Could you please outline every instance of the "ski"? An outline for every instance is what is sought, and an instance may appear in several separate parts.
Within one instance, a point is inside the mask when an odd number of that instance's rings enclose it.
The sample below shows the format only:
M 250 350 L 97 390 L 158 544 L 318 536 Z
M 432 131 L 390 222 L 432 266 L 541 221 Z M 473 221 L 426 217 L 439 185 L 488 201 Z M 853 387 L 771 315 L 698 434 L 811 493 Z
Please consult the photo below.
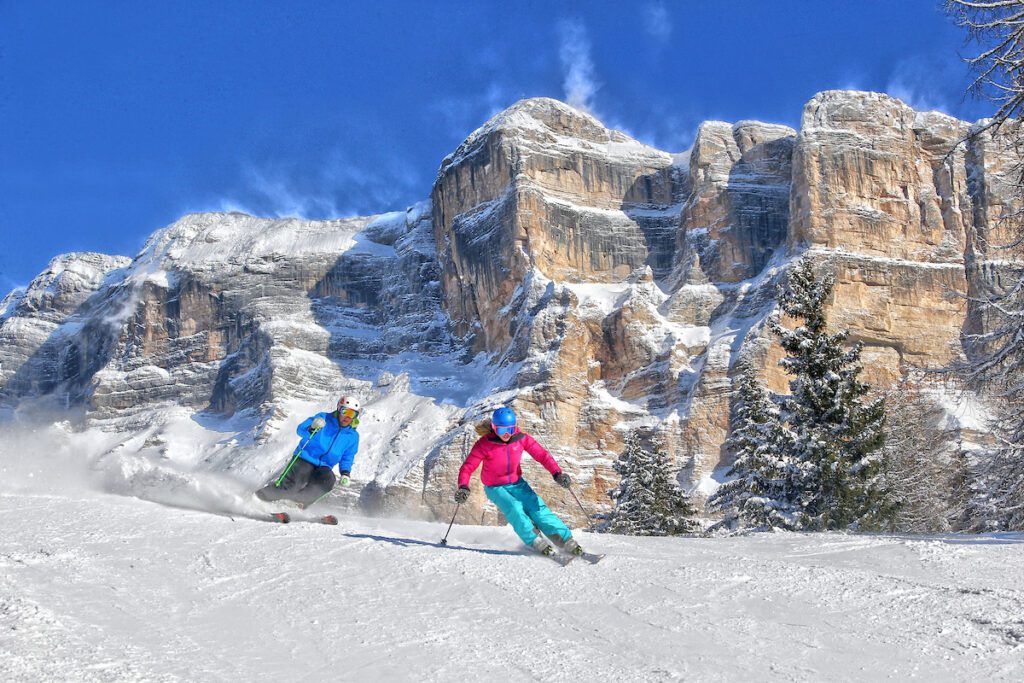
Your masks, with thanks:
M 564 567 L 571 563 L 575 556 L 561 554 L 559 553 L 551 553 L 553 554 L 546 555 L 540 554 L 544 557 L 546 557 L 554 561 L 560 565 Z
M 562 553 L 557 555 L 557 558 L 561 560 L 562 566 L 566 566 L 574 560 L 578 558 L 591 564 L 596 564 L 602 560 L 605 556 L 604 554 L 597 554 L 584 552 L 578 555 Z
M 312 523 L 318 523 L 328 525 L 338 525 L 339 522 L 337 517 L 329 514 L 317 517 L 305 518 L 301 518 L 294 520 L 290 514 L 286 512 L 277 512 L 271 514 L 271 521 L 286 524 L 294 521 Z

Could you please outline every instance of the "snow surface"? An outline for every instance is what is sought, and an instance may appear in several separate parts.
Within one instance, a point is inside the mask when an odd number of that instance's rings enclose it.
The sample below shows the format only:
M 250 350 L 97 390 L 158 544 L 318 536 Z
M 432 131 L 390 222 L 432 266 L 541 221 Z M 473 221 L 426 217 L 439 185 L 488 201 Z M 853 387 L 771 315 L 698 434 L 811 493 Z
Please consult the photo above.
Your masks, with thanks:
M 618 309 L 627 292 L 632 290 L 632 286 L 629 282 L 611 283 L 567 283 L 559 283 L 574 293 L 579 301 L 579 307 L 585 307 L 592 306 L 601 312 L 602 316 L 606 316 Z
M 182 472 L 176 477 L 139 475 L 144 459 L 109 452 L 102 463 L 42 459 L 17 439 L 4 439 L 0 452 L 4 533 L 0 535 L 0 644 L 4 681 L 199 680 L 581 680 L 1021 680 L 1024 665 L 1024 534 L 906 537 L 783 533 L 730 537 L 657 539 L 576 533 L 585 548 L 609 555 L 596 567 L 578 561 L 566 568 L 526 552 L 508 527 L 454 526 L 447 547 L 439 546 L 446 524 L 343 516 L 339 527 L 308 524 L 275 525 L 245 517 L 261 509 L 227 473 Z M 118 475 L 121 495 L 109 493 Z M 556 512 L 566 502 L 549 500 Z
M 359 217 L 326 221 L 310 221 L 298 219 L 281 219 L 270 221 L 239 213 L 200 213 L 186 215 L 171 225 L 153 234 L 135 260 L 136 268 L 159 268 L 168 260 L 196 267 L 203 265 L 228 268 L 230 264 L 239 265 L 260 258 L 278 255 L 300 256 L 306 254 L 343 253 L 362 243 L 362 248 L 372 253 L 381 245 L 367 244 L 357 236 L 376 216 Z
M 672 155 L 644 144 L 619 131 L 606 128 L 600 121 L 589 114 L 557 100 L 540 97 L 522 100 L 494 116 L 470 134 L 457 149 L 442 160 L 439 171 L 460 164 L 480 151 L 483 139 L 499 131 L 506 131 L 521 137 L 520 145 L 533 137 L 543 140 L 544 148 L 558 150 L 563 153 L 596 153 L 610 160 L 649 160 L 656 159 L 672 163 Z M 549 122 L 549 117 L 577 119 L 591 130 L 579 137 L 565 134 L 561 125 L 552 126 Z
M 960 428 L 983 433 L 987 432 L 994 418 L 993 414 L 984 405 L 977 396 L 964 391 L 942 385 L 924 387 L 923 393 L 932 398 L 941 406 L 945 413 L 946 419 L 945 428 L 954 429 Z

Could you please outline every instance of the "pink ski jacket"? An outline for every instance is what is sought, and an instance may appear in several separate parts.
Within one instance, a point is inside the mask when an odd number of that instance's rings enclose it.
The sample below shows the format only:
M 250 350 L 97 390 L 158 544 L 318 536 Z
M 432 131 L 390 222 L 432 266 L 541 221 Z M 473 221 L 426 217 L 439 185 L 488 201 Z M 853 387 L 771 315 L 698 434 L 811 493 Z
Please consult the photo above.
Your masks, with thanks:
M 459 470 L 458 487 L 468 487 L 472 473 L 483 463 L 480 479 L 485 486 L 497 486 L 515 483 L 521 478 L 522 472 L 520 463 L 524 450 L 528 453 L 554 476 L 562 470 L 551 455 L 535 440 L 524 432 L 516 433 L 506 444 L 492 432 L 477 441 Z

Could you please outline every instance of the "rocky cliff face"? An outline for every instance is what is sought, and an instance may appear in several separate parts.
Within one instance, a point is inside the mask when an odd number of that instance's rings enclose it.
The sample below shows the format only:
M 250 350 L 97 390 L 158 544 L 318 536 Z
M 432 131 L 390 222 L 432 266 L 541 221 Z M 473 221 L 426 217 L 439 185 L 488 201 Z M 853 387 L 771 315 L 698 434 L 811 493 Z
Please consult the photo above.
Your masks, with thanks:
M 755 277 L 765 266 L 777 247 L 785 242 L 788 227 L 792 155 L 796 132 L 788 127 L 745 121 L 734 125 L 718 122 L 707 122 L 699 128 L 690 157 L 690 174 L 693 189 L 680 223 L 685 232 L 702 237 L 701 264 L 708 280 L 714 282 L 736 282 Z
M 46 270 L 34 279 L 25 290 L 12 292 L 0 304 L 0 403 L 11 409 L 21 398 L 52 395 L 67 382 L 85 373 L 91 359 L 74 348 L 72 340 L 94 319 L 104 306 L 103 297 L 95 294 L 117 279 L 130 260 L 126 258 L 92 253 L 75 253 L 55 257 Z M 62 403 L 71 403 L 67 394 L 55 398 Z
M 832 312 L 836 325 L 850 328 L 853 338 L 865 342 L 871 381 L 887 384 L 919 367 L 942 367 L 962 354 L 962 333 L 969 331 L 974 314 L 968 296 L 984 290 L 993 250 L 1004 264 L 1022 256 L 994 247 L 1010 241 L 1004 218 L 1019 210 L 1020 203 L 1008 179 L 1019 158 L 1001 137 L 984 135 L 963 144 L 971 129 L 969 124 L 935 112 L 919 113 L 890 97 L 872 93 L 826 92 L 814 98 L 805 108 L 794 168 L 792 246 L 804 244 L 833 263 L 839 275 Z
M 129 433 L 147 430 L 147 445 L 166 456 L 173 428 L 152 426 L 160 406 L 182 409 L 204 428 L 247 434 L 256 452 L 264 443 L 287 449 L 289 425 L 348 391 L 365 398 L 364 441 L 355 472 L 367 510 L 447 515 L 456 470 L 474 440 L 473 425 L 497 403 L 512 403 L 526 428 L 548 446 L 574 478 L 587 505 L 599 510 L 618 481 L 612 467 L 629 428 L 661 437 L 677 461 L 680 482 L 703 497 L 730 461 L 722 446 L 729 428 L 732 369 L 740 356 L 756 361 L 775 390 L 785 390 L 787 378 L 775 364 L 781 353 L 764 329 L 789 262 L 806 251 L 838 274 L 831 319 L 864 343 L 868 379 L 881 385 L 958 357 L 962 332 L 985 326 L 965 299 L 1020 263 L 992 246 L 1006 236 L 1001 218 L 1020 208 L 1007 179 L 1019 158 L 997 137 L 961 144 L 971 125 L 940 114 L 916 112 L 885 94 L 836 91 L 818 94 L 804 109 L 800 130 L 755 122 L 703 124 L 690 151 L 672 155 L 646 146 L 561 103 L 545 99 L 524 100 L 486 123 L 441 163 L 429 202 L 396 214 L 338 221 L 273 221 L 235 214 L 190 215 L 156 235 L 134 260 L 96 255 L 62 256 L 24 292 L 9 294 L 0 308 L 0 403 L 10 408 L 47 397 L 86 408 L 86 424 Z M 211 467 L 266 477 L 281 453 L 250 457 L 226 445 L 207 456 Z M 541 471 L 527 467 L 529 479 L 569 517 L 578 509 Z M 477 488 L 466 510 L 475 520 L 495 521 L 496 513 Z
M 552 99 L 525 100 L 490 120 L 442 162 L 432 193 L 434 232 L 439 249 L 446 306 L 460 331 L 471 334 L 476 348 L 494 351 L 505 349 L 515 336 L 515 296 L 532 272 L 555 282 L 619 282 L 647 264 L 664 274 L 671 266 L 675 240 L 675 211 L 666 211 L 680 200 L 679 174 L 670 155 L 643 145 L 616 131 L 608 130 L 591 117 Z

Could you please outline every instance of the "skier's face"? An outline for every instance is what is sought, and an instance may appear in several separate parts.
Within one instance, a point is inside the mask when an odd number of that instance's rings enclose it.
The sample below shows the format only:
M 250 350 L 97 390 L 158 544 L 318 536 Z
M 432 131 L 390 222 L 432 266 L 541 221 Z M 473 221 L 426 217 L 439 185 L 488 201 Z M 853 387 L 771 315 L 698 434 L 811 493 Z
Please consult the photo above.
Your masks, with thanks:
M 515 425 L 509 426 L 500 426 L 492 424 L 492 429 L 499 437 L 502 441 L 507 442 L 514 434 L 516 430 Z

